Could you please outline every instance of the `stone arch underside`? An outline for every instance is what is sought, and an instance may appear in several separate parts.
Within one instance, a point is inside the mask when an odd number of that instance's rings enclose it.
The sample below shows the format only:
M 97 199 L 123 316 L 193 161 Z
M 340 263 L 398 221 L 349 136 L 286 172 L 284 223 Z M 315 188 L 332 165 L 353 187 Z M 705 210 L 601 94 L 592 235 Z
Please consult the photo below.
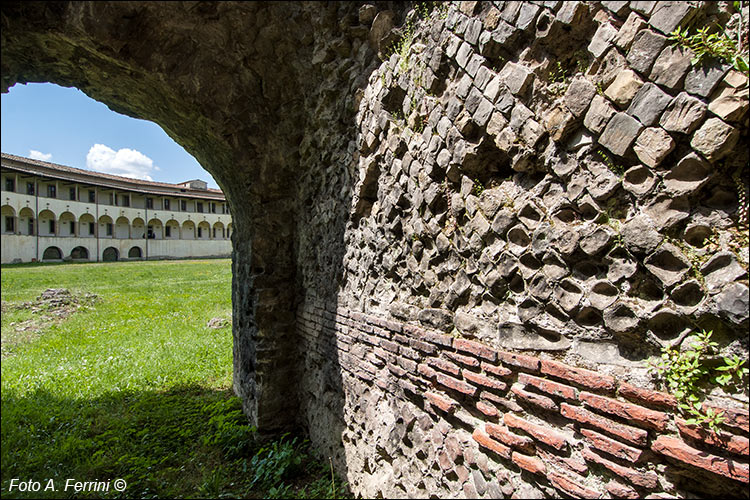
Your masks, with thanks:
M 302 5 L 294 3 L 118 3 L 19 2 L 2 5 L 2 93 L 19 83 L 46 82 L 75 87 L 119 113 L 157 123 L 209 171 L 226 194 L 233 218 L 233 284 L 234 388 L 243 401 L 245 411 L 260 431 L 270 433 L 297 425 L 293 358 L 295 315 L 295 249 L 294 240 L 297 180 L 307 167 L 300 160 L 300 144 L 309 127 L 318 125 L 308 120 L 309 110 L 319 108 L 322 87 L 331 92 L 336 82 L 325 84 L 325 78 L 333 78 L 320 64 L 333 58 L 329 42 L 343 35 L 337 19 L 355 19 L 359 5 Z M 371 51 L 362 50 L 360 60 L 374 57 Z M 324 53 L 312 64 L 314 49 Z M 343 110 L 351 115 L 354 105 Z

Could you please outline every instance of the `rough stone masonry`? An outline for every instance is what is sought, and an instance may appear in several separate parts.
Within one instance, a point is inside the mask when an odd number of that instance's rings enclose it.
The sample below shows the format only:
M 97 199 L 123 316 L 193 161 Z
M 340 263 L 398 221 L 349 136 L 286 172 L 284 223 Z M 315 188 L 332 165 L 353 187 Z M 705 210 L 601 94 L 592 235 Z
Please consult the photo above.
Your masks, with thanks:
M 736 30 L 739 16 L 724 2 L 508 2 L 395 3 L 27 2 L 1 4 L 2 92 L 19 83 L 47 81 L 76 87 L 120 113 L 154 121 L 209 169 L 226 194 L 237 229 L 233 236 L 234 386 L 250 419 L 266 434 L 301 425 L 323 456 L 331 456 L 357 494 L 368 497 L 563 497 L 674 498 L 698 495 L 748 497 L 748 392 L 712 390 L 706 403 L 725 412 L 726 419 L 716 432 L 687 424 L 674 396 L 659 391 L 646 365 L 666 346 L 688 349 L 700 329 L 712 330 L 722 355 L 748 356 L 747 134 L 748 77 L 720 60 L 691 65 L 692 53 L 666 39 L 675 28 L 717 24 Z

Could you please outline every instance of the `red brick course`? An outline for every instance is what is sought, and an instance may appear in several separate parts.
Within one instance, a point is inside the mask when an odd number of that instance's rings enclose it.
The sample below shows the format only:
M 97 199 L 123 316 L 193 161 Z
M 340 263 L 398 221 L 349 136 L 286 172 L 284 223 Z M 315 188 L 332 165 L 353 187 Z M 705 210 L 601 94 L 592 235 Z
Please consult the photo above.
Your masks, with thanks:
M 546 410 L 555 412 L 559 410 L 557 403 L 548 397 L 526 391 L 525 391 L 515 384 L 510 390 L 516 395 L 516 398 L 540 407 Z
M 607 391 L 613 391 L 615 388 L 615 381 L 613 377 L 602 375 L 596 372 L 584 369 L 571 367 L 555 361 L 545 360 L 541 360 L 541 372 L 546 375 L 557 377 L 591 389 Z
M 512 371 L 502 366 L 496 366 L 482 361 L 481 366 L 482 370 L 488 373 L 496 376 L 502 378 L 510 377 L 513 373 Z
M 576 498 L 583 498 L 596 499 L 600 497 L 599 493 L 580 484 L 583 478 L 580 478 L 576 481 L 554 471 L 550 471 L 546 476 L 549 481 L 557 488 Z
M 593 462 L 603 466 L 622 478 L 635 485 L 650 489 L 655 489 L 658 485 L 658 476 L 652 471 L 642 472 L 629 467 L 623 466 L 616 463 L 601 456 L 594 452 L 589 448 L 583 448 L 582 453 L 585 460 Z
M 720 447 L 730 452 L 741 455 L 748 455 L 750 452 L 749 442 L 748 438 L 723 432 L 717 432 L 694 425 L 687 425 L 684 420 L 677 418 L 676 423 L 680 433 L 684 436 L 701 441 L 709 445 Z
M 628 460 L 637 463 L 643 456 L 644 450 L 639 449 L 625 444 L 593 431 L 588 429 L 580 429 L 581 434 L 585 436 L 594 448 L 607 453 L 613 456 L 624 460 Z
M 467 383 L 444 374 L 437 371 L 436 375 L 436 379 L 437 383 L 443 386 L 469 396 L 474 396 L 477 391 L 477 388 Z
M 485 431 L 492 437 L 500 441 L 506 445 L 516 449 L 530 454 L 534 454 L 535 447 L 532 439 L 526 436 L 522 436 L 514 433 L 504 426 L 490 423 L 485 423 Z
M 503 418 L 506 425 L 509 427 L 520 429 L 529 434 L 537 440 L 556 449 L 561 450 L 567 447 L 567 441 L 565 437 L 549 428 L 534 424 L 511 414 L 506 413 Z
M 673 410 L 677 409 L 677 400 L 671 395 L 666 393 L 653 391 L 637 387 L 633 385 L 624 382 L 620 382 L 617 390 L 618 394 L 630 400 L 649 406 L 659 407 Z
M 521 468 L 530 472 L 534 474 L 540 474 L 544 475 L 546 472 L 546 468 L 543 462 L 539 459 L 535 457 L 528 456 L 517 452 L 512 452 L 512 458 L 513 462 L 517 464 Z
M 648 432 L 644 430 L 618 423 L 579 407 L 572 406 L 562 402 L 560 406 L 562 415 L 583 424 L 592 426 L 605 432 L 625 440 L 630 443 L 642 446 L 646 444 Z
M 577 391 L 575 388 L 549 380 L 543 378 L 537 377 L 523 373 L 520 373 L 518 377 L 519 382 L 524 384 L 533 386 L 537 389 L 550 395 L 561 397 L 570 400 L 577 400 Z
M 511 459 L 511 449 L 508 447 L 494 440 L 478 428 L 473 431 L 472 438 L 481 446 L 490 450 L 500 456 L 507 459 Z
M 540 361 L 539 358 L 503 351 L 498 351 L 497 356 L 504 364 L 534 372 L 539 372 Z
M 586 405 L 596 409 L 634 422 L 639 425 L 661 431 L 665 430 L 669 421 L 669 416 L 662 412 L 647 409 L 634 404 L 621 402 L 614 399 L 593 394 L 589 392 L 582 392 L 579 397 Z
M 469 371 L 463 368 L 462 372 L 465 379 L 470 382 L 477 385 L 494 390 L 503 391 L 507 389 L 507 385 L 503 382 L 486 377 Z
M 497 358 L 497 352 L 494 350 L 480 343 L 466 339 L 456 338 L 453 342 L 453 346 L 456 350 L 469 353 L 491 362 L 494 362 Z
M 687 464 L 733 479 L 746 483 L 749 483 L 748 464 L 737 462 L 731 459 L 709 454 L 705 452 L 694 448 L 684 443 L 681 439 L 669 436 L 659 436 L 652 444 L 652 449 L 657 452 Z

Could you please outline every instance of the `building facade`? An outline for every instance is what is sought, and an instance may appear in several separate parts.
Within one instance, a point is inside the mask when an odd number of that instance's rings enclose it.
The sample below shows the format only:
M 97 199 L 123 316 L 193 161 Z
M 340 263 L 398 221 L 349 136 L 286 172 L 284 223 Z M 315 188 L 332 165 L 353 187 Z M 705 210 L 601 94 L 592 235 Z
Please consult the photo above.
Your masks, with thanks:
M 206 182 L 195 180 L 174 184 L 139 180 L 84 170 L 2 153 L 0 183 L 1 263 L 72 260 L 77 261 L 105 261 L 230 256 L 232 223 L 225 197 L 220 190 L 207 188 Z

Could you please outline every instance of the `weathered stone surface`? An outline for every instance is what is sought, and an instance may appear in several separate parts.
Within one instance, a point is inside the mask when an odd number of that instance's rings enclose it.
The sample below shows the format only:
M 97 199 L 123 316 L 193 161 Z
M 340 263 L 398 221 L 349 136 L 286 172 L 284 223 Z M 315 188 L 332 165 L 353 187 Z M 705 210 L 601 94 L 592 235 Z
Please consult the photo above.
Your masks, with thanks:
M 696 13 L 696 9 L 690 4 L 686 2 L 674 1 L 661 1 L 656 3 L 649 19 L 649 24 L 654 28 L 667 35 L 674 31 L 677 27 L 684 25 Z
M 654 230 L 655 225 L 653 220 L 647 214 L 639 214 L 631 219 L 622 226 L 621 233 L 624 242 L 629 251 L 637 255 L 646 255 L 652 253 L 658 246 L 661 242 L 663 238 L 658 232 Z
M 619 72 L 617 76 L 604 92 L 605 96 L 612 100 L 620 109 L 625 109 L 644 83 L 638 75 L 630 69 Z
M 634 12 L 631 12 L 626 21 L 619 30 L 614 43 L 622 50 L 627 51 L 630 47 L 637 33 L 647 26 L 647 24 L 640 15 Z
M 655 61 L 651 70 L 650 79 L 656 84 L 665 86 L 670 89 L 677 89 L 682 80 L 687 73 L 691 66 L 691 60 L 693 56 L 692 51 L 682 47 L 669 45 L 664 48 Z
M 739 130 L 724 122 L 718 118 L 710 118 L 694 133 L 690 144 L 692 148 L 700 152 L 709 161 L 714 162 L 730 153 L 738 142 L 739 138 Z
M 533 73 L 527 67 L 508 61 L 499 74 L 506 85 L 514 95 L 523 94 L 529 87 L 534 77 Z
M 639 133 L 643 130 L 643 126 L 636 120 L 624 112 L 621 112 L 614 115 L 605 128 L 599 139 L 599 143 L 615 154 L 620 156 L 624 155 Z
M 636 154 L 642 163 L 651 167 L 655 167 L 659 165 L 668 154 L 675 148 L 676 144 L 674 140 L 666 131 L 659 127 L 652 127 L 644 129 L 636 140 L 633 149 Z
M 661 118 L 659 124 L 666 130 L 670 132 L 690 133 L 697 127 L 705 115 L 707 107 L 702 101 L 689 95 L 682 91 L 678 96 L 674 98 Z
M 626 60 L 630 63 L 630 67 L 642 74 L 648 75 L 652 65 L 662 50 L 666 42 L 666 37 L 662 36 L 651 30 L 646 29 L 640 31 L 635 37 L 628 53 Z
M 590 43 L 588 46 L 588 51 L 596 58 L 601 57 L 604 53 L 612 44 L 618 33 L 617 29 L 609 23 L 601 24 L 592 38 Z
M 686 92 L 703 97 L 708 97 L 730 68 L 728 64 L 722 64 L 715 62 L 707 62 L 703 64 L 694 66 L 685 76 L 684 87 Z
M 709 180 L 712 170 L 708 164 L 698 155 L 694 153 L 691 153 L 680 160 L 664 177 L 664 183 L 667 193 L 674 196 L 678 196 L 695 192 Z
M 656 85 L 650 82 L 646 82 L 641 88 L 635 96 L 627 110 L 627 113 L 635 117 L 645 126 L 650 126 L 657 122 L 664 110 L 673 98 L 663 91 Z
M 543 123 L 544 127 L 554 141 L 559 142 L 568 134 L 573 127 L 575 118 L 572 114 L 562 107 L 558 106 L 549 111 L 543 118 Z
M 741 120 L 747 112 L 750 100 L 750 95 L 747 87 L 740 90 L 727 85 L 721 88 L 714 94 L 708 107 L 709 111 L 726 122 L 737 122 Z
M 650 169 L 641 165 L 638 165 L 627 170 L 623 177 L 622 184 L 623 188 L 636 196 L 636 197 L 641 198 L 650 193 L 656 183 L 657 178 Z M 634 148 L 638 155 L 638 139 Z M 643 135 L 644 131 L 639 138 Z
M 565 104 L 575 117 L 580 117 L 587 109 L 592 100 L 596 94 L 596 87 L 584 77 L 576 77 L 570 84 L 563 98 Z
M 598 134 L 602 132 L 609 121 L 616 112 L 616 111 L 606 99 L 599 95 L 595 95 L 592 100 L 589 109 L 584 118 L 584 126 L 593 132 Z

